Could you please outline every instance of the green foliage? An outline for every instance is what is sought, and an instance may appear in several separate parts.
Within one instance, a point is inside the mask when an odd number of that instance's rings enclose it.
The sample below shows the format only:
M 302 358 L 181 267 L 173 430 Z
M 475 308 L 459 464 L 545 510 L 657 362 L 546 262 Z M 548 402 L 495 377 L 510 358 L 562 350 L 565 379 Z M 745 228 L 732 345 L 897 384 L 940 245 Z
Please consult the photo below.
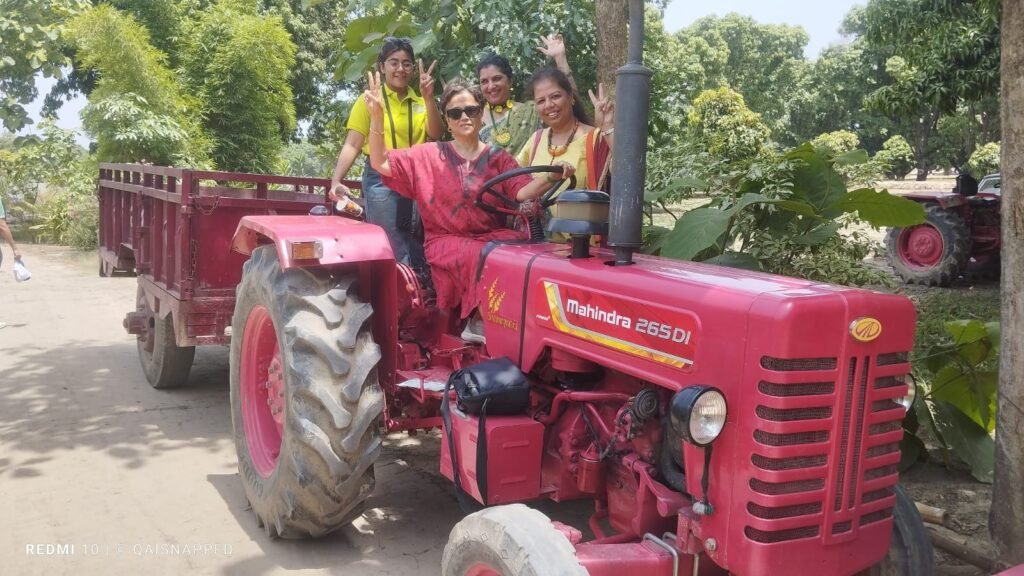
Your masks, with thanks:
M 838 231 L 853 218 L 877 226 L 912 225 L 924 221 L 923 209 L 914 202 L 869 188 L 848 192 L 843 178 L 835 167 L 867 156 L 858 151 L 837 157 L 816 149 L 809 143 L 777 157 L 756 161 L 746 170 L 726 183 L 726 188 L 707 205 L 684 213 L 671 231 L 658 238 L 661 254 L 668 257 L 715 262 L 846 284 L 879 282 L 880 276 L 866 269 L 861 262 L 871 249 L 862 238 L 841 236 Z
M 788 103 L 792 101 L 809 69 L 809 65 L 802 54 L 809 38 L 801 27 L 758 23 L 750 17 L 732 13 L 722 17 L 709 16 L 700 19 L 675 35 L 686 44 L 686 52 L 699 54 L 704 63 L 703 87 L 727 86 L 743 95 L 751 110 L 761 115 L 765 123 L 778 138 L 788 131 Z
M 34 81 L 39 74 L 45 77 L 59 77 L 62 73 L 61 68 L 69 64 L 69 60 L 62 51 L 63 46 L 60 39 L 62 25 L 65 20 L 88 6 L 88 0 L 0 0 L 0 95 L 0 125 L 11 131 L 17 131 L 31 122 L 24 107 L 38 96 Z
M 273 172 L 284 141 L 294 131 L 296 122 L 291 88 L 288 81 L 295 58 L 295 47 L 279 16 L 258 16 L 253 6 L 239 1 L 223 1 L 205 12 L 188 30 L 189 44 L 182 58 L 185 78 L 191 92 L 197 94 L 203 106 L 206 130 L 212 141 L 211 155 L 216 166 L 222 170 L 248 172 Z
M 688 129 L 693 140 L 705 147 L 708 153 L 733 161 L 750 160 L 760 154 L 767 144 L 770 132 L 759 116 L 747 108 L 743 96 L 730 88 L 723 87 L 716 90 L 709 90 L 702 93 L 696 98 L 688 115 Z
M 292 176 L 325 177 L 329 177 L 333 170 L 333 159 L 329 156 L 322 154 L 321 149 L 310 142 L 304 141 L 295 143 L 289 143 L 282 150 L 283 173 Z
M 999 142 L 991 142 L 980 147 L 971 155 L 968 164 L 969 172 L 979 179 L 988 174 L 999 172 L 1000 168 L 1001 147 Z
M 811 142 L 815 149 L 822 150 L 834 156 L 858 149 L 860 145 L 859 139 L 856 134 L 846 130 L 841 130 L 822 134 L 814 138 Z
M 948 453 L 954 454 L 968 464 L 974 477 L 983 482 L 991 482 L 993 462 L 995 418 L 998 383 L 999 323 L 971 320 L 945 321 L 945 338 L 930 348 L 924 357 L 915 359 L 918 365 L 923 364 L 922 377 L 917 379 L 918 392 L 920 396 L 917 416 Z
M 95 70 L 100 77 L 82 114 L 84 129 L 97 140 L 97 155 L 101 161 L 131 162 L 144 160 L 160 164 L 181 164 L 182 159 L 200 161 L 205 157 L 206 140 L 198 123 L 196 102 L 185 94 L 173 71 L 166 66 L 166 55 L 150 45 L 149 33 L 130 16 L 107 5 L 100 5 L 77 16 L 67 24 L 67 37 L 77 48 L 76 58 L 82 68 Z
M 914 165 L 914 155 L 909 143 L 901 136 L 897 135 L 884 142 L 882 149 L 875 155 L 874 159 L 881 167 L 887 178 L 901 180 L 911 171 Z

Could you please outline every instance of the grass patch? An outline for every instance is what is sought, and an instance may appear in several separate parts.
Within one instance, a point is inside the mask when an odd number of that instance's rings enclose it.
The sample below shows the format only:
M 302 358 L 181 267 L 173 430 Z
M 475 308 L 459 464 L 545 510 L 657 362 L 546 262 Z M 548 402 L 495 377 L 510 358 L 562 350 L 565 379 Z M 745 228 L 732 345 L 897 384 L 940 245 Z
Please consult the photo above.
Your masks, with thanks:
M 1000 321 L 1000 293 L 998 284 L 969 289 L 945 289 L 933 288 L 916 295 L 909 295 L 915 304 L 918 315 L 916 328 L 914 352 L 912 358 L 923 358 L 932 347 L 940 343 L 948 342 L 949 338 L 944 326 L 946 321 L 975 319 L 983 322 Z

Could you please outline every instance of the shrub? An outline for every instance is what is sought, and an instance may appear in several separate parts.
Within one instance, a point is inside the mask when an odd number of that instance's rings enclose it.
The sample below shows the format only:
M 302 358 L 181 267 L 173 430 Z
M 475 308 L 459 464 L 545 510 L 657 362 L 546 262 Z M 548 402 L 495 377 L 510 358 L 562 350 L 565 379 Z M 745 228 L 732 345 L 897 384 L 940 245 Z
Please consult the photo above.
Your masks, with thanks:
M 904 137 L 897 135 L 887 140 L 880 151 L 875 155 L 874 159 L 879 165 L 887 178 L 901 180 L 914 168 L 915 162 L 914 154 L 910 145 Z
M 999 172 L 1000 164 L 1001 147 L 999 142 L 991 142 L 980 147 L 972 154 L 968 162 L 968 168 L 972 175 L 980 179 L 982 177 L 988 174 Z

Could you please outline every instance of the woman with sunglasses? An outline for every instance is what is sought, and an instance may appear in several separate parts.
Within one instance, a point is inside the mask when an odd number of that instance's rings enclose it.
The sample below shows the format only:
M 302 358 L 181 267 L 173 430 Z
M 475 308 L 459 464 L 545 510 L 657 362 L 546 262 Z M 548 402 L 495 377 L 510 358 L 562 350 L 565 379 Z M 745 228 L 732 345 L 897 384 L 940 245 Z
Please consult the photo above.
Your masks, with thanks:
M 341 182 L 362 151 L 367 157 L 362 176 L 362 194 L 366 201 L 366 218 L 386 231 L 396 259 L 411 266 L 421 274 L 426 272 L 426 265 L 420 245 L 412 233 L 417 213 L 413 202 L 396 194 L 383 183 L 379 173 L 369 164 L 369 138 L 372 130 L 378 130 L 387 149 L 400 149 L 440 138 L 444 128 L 433 96 L 434 86 L 433 72 L 436 61 L 426 71 L 419 60 L 420 95 L 410 85 L 414 67 L 414 51 L 408 38 L 386 38 L 377 59 L 377 72 L 385 81 L 374 88 L 379 94 L 384 107 L 384 122 L 375 128 L 371 128 L 371 116 L 364 100 L 360 98 L 354 104 L 347 123 L 348 132 L 338 158 L 328 194 L 334 202 L 351 192 Z
M 519 167 L 514 158 L 503 149 L 482 142 L 479 138 L 485 101 L 478 87 L 461 80 L 452 81 L 443 92 L 441 102 L 453 140 L 448 142 L 433 142 L 398 150 L 387 150 L 381 130 L 385 115 L 378 86 L 380 78 L 371 76 L 364 98 L 371 115 L 369 144 L 371 164 L 382 176 L 384 183 L 401 195 L 417 202 L 421 208 L 424 226 L 426 258 L 430 265 L 437 297 L 437 306 L 442 309 L 460 308 L 462 318 L 467 318 L 478 304 L 473 278 L 480 252 L 489 240 L 526 237 L 522 232 L 502 228 L 502 219 L 474 205 L 484 182 L 502 173 Z M 496 186 L 498 192 L 520 202 L 538 197 L 551 186 L 550 176 L 557 180 L 572 175 L 575 168 L 565 163 L 562 173 L 512 178 Z M 463 337 L 476 342 L 480 333 L 470 329 Z
M 529 101 L 521 103 L 514 101 L 512 94 L 512 86 L 514 75 L 512 67 L 507 59 L 497 54 L 488 54 L 479 61 L 476 71 L 482 93 L 487 101 L 480 136 L 481 140 L 495 145 L 514 153 L 519 151 L 536 129 L 542 127 L 533 102 Z M 572 73 L 568 63 L 564 42 L 560 33 L 541 37 L 541 45 L 536 49 L 554 61 L 557 68 L 561 70 L 571 79 Z
M 577 169 L 576 184 L 578 188 L 604 189 L 613 142 L 614 105 L 605 93 L 603 84 L 599 84 L 597 95 L 590 89 L 589 96 L 594 107 L 595 117 L 593 121 L 589 118 L 569 77 L 557 68 L 544 68 L 535 72 L 531 80 L 531 88 L 539 117 L 546 127 L 536 131 L 525 145 L 518 152 L 517 159 L 522 166 L 549 165 L 560 160 L 572 165 Z

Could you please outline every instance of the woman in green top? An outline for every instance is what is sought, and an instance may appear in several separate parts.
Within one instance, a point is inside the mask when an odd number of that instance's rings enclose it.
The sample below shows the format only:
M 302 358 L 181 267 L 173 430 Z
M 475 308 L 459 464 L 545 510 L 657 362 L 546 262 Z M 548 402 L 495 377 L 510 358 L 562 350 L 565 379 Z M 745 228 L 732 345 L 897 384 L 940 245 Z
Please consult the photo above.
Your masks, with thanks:
M 481 90 L 487 102 L 483 117 L 483 127 L 480 133 L 480 140 L 501 147 L 514 154 L 519 151 L 533 133 L 542 126 L 533 102 L 529 101 L 523 103 L 515 102 L 512 97 L 512 80 L 514 76 L 512 67 L 507 59 L 497 54 L 490 54 L 480 59 L 476 70 Z M 572 74 L 567 60 L 564 42 L 560 34 L 541 37 L 542 46 L 538 46 L 538 50 L 553 60 L 558 68 L 572 79 Z
M 347 123 L 348 133 L 338 157 L 329 192 L 331 199 L 335 201 L 351 192 L 341 182 L 361 152 L 367 156 L 362 178 L 362 194 L 366 201 L 366 216 L 368 221 L 378 225 L 386 231 L 396 260 L 411 266 L 419 272 L 426 273 L 427 269 L 422 247 L 413 235 L 413 226 L 416 219 L 415 206 L 411 200 L 401 197 L 383 184 L 379 173 L 369 164 L 370 113 L 363 98 L 358 98 L 354 104 Z M 408 38 L 387 37 L 377 59 L 377 71 L 384 80 L 381 90 L 385 111 L 383 133 L 386 149 L 400 149 L 440 138 L 444 129 L 436 103 L 433 97 L 434 85 L 433 72 L 436 61 L 427 70 L 419 61 L 420 96 L 409 84 L 414 72 L 414 51 Z

